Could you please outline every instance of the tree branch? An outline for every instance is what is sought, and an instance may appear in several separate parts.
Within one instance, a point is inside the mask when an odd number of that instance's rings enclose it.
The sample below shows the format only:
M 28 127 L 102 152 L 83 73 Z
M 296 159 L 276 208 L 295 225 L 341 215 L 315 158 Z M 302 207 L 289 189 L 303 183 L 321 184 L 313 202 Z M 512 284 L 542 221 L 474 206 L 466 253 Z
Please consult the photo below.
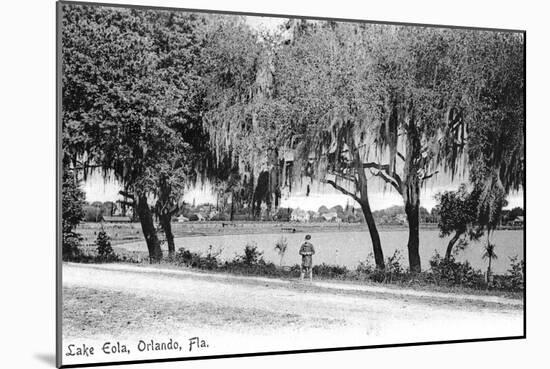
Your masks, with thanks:
M 422 178 L 422 180 L 426 180 L 432 177 L 436 174 L 440 172 L 437 169 L 436 171 L 431 173 L 432 174 L 426 175 Z
M 329 184 L 334 188 L 339 191 L 351 197 L 356 201 L 359 203 L 360 203 L 360 199 L 354 194 L 342 187 L 335 183 L 334 181 L 330 180 L 325 180 L 324 182 Z
M 130 202 L 122 200 L 118 200 L 117 202 L 123 205 L 129 206 L 132 207 L 136 204 L 134 202 Z
M 95 168 L 99 168 L 103 166 L 101 165 L 91 165 L 78 162 L 80 163 L 77 163 L 81 166 L 76 166 L 70 169 L 77 170 L 85 170 Z
M 389 170 L 389 166 L 388 164 L 384 165 L 378 163 L 372 162 L 366 162 L 368 163 L 363 163 L 363 168 L 369 168 L 367 169 L 374 168 L 380 170 Z
M 135 200 L 134 195 L 126 191 L 121 190 L 120 189 L 119 194 L 125 197 L 129 198 L 133 200 Z
M 367 163 L 363 163 L 363 168 L 374 169 L 372 168 L 379 170 L 376 173 L 371 170 L 371 174 L 381 177 L 384 181 L 392 185 L 398 192 L 398 193 L 402 194 L 402 183 L 401 179 L 397 173 L 389 174 L 389 164 L 383 165 L 378 163 L 372 162 Z
M 341 178 L 352 182 L 356 185 L 357 185 L 357 178 L 351 175 L 338 172 L 334 171 L 331 171 L 330 174 L 337 176 Z
M 400 178 L 398 181 L 397 179 L 390 176 L 385 172 L 380 170 L 376 172 L 373 172 L 372 170 L 370 171 L 372 175 L 377 176 L 381 178 L 387 183 L 393 186 L 396 191 L 400 194 L 402 194 L 401 183 Z

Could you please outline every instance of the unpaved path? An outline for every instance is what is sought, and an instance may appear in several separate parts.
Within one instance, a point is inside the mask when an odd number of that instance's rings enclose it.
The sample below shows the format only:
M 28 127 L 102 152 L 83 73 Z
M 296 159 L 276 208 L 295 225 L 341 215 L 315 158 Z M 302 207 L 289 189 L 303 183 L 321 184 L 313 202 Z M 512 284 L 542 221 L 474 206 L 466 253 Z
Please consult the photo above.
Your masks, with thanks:
M 241 277 L 124 265 L 89 265 L 68 263 L 63 265 L 63 285 L 66 290 L 84 288 L 134 296 L 141 298 L 155 298 L 157 311 L 163 307 L 163 302 L 185 306 L 186 322 L 171 321 L 172 328 L 181 332 L 202 332 L 218 339 L 217 349 L 212 348 L 209 354 L 301 349 L 340 346 L 359 346 L 380 344 L 516 336 L 523 335 L 523 312 L 521 301 L 485 296 L 455 296 L 407 290 L 385 289 L 327 282 L 305 282 Z M 150 326 L 137 325 L 127 336 L 151 335 Z M 205 306 L 213 312 L 206 315 L 197 314 Z M 267 317 L 274 317 L 269 324 L 262 324 Z M 225 319 L 227 324 L 218 324 L 220 319 Z

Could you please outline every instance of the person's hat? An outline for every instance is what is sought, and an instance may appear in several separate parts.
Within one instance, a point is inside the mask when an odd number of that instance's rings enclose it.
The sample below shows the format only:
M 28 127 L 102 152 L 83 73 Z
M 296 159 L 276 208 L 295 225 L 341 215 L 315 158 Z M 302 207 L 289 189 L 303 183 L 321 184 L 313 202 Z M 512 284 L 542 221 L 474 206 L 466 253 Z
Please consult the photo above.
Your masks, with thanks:
M 310 240 L 311 238 L 311 234 L 310 236 L 309 234 L 305 236 L 306 241 L 307 240 Z

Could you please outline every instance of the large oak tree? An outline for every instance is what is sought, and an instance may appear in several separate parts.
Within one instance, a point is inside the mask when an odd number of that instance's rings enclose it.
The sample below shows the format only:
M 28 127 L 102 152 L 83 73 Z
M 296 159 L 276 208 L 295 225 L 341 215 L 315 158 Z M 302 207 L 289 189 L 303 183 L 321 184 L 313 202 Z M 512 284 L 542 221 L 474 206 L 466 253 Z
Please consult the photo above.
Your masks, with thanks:
M 151 261 L 158 261 L 162 256 L 159 239 L 157 235 L 149 202 L 157 198 L 162 224 L 167 226 L 165 215 L 171 216 L 171 212 L 186 175 L 191 158 L 187 156 L 191 144 L 186 133 L 195 116 L 195 92 L 197 88 L 196 66 L 202 40 L 200 31 L 201 19 L 192 14 L 76 5 L 64 5 L 62 17 L 62 63 L 63 144 L 64 154 L 76 169 L 82 169 L 85 175 L 94 170 L 101 170 L 104 176 L 114 176 L 124 187 L 123 193 L 134 207 L 142 226 Z M 167 238 L 171 238 L 171 231 L 166 227 Z

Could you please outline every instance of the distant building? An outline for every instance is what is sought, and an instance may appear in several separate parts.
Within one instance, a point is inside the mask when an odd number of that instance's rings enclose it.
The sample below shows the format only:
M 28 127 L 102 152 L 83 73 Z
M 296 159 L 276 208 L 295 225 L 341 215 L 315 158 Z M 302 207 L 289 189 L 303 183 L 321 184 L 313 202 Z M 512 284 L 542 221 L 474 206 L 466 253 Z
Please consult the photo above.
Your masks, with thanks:
M 218 216 L 221 213 L 217 210 L 214 209 L 212 210 L 208 213 L 207 214 L 206 218 L 209 219 L 211 219 Z
M 292 221 L 303 222 L 309 222 L 311 217 L 310 213 L 298 208 L 292 211 L 291 215 L 291 219 Z
M 329 212 L 321 214 L 321 215 L 325 220 L 329 222 L 333 222 L 337 221 L 338 217 L 338 214 L 334 211 L 330 212 Z
M 524 224 L 524 216 L 517 216 L 516 218 L 511 221 L 512 225 L 517 226 L 523 226 Z
M 402 224 L 406 224 L 407 222 L 407 218 L 406 214 L 396 214 L 395 217 L 396 221 Z
M 102 216 L 104 222 L 109 223 L 129 223 L 132 221 L 131 217 L 125 216 Z

